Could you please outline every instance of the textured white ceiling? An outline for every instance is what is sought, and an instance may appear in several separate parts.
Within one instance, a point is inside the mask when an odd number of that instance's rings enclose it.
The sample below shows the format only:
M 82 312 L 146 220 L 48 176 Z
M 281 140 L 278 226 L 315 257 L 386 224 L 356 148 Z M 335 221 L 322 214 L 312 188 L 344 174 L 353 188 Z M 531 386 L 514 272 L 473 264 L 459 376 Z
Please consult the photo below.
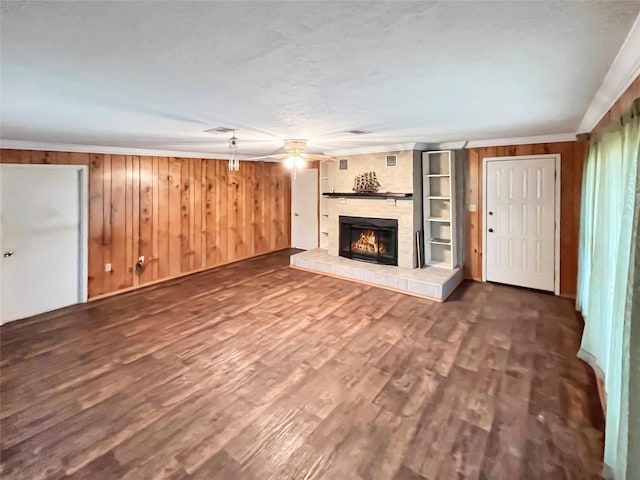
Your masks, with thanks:
M 574 132 L 640 10 L 640 2 L 107 2 L 1 2 L 1 138 L 16 140 L 203 152 L 226 152 L 226 135 L 216 136 L 202 131 L 219 125 L 237 128 L 241 154 L 266 154 L 277 150 L 284 138 L 308 138 L 312 152 L 402 142 L 439 142 Z M 351 129 L 371 130 L 370 135 L 354 136 L 342 132 Z

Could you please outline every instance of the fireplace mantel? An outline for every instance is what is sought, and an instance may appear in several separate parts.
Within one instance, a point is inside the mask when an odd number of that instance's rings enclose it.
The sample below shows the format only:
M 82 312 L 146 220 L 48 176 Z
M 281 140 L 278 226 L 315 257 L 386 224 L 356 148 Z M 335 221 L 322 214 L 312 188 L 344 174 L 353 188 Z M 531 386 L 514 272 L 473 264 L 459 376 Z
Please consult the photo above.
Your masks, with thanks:
M 382 192 L 342 192 L 344 193 L 336 192 L 332 192 L 330 193 L 323 193 L 321 196 L 331 198 L 364 198 L 397 199 L 401 200 L 404 199 L 413 199 L 413 193 L 404 193 Z

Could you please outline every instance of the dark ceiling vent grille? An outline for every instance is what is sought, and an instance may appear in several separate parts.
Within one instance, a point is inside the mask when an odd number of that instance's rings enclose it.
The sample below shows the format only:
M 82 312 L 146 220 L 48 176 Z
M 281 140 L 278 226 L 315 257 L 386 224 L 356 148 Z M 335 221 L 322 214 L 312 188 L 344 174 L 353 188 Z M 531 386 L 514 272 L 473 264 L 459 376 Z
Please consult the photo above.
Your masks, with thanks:
M 363 135 L 371 133 L 370 131 L 356 129 L 347 131 L 345 132 L 348 133 L 355 135 Z
M 210 133 L 218 133 L 222 134 L 223 133 L 228 133 L 238 129 L 234 129 L 226 127 L 217 127 L 211 129 L 205 130 L 205 132 Z

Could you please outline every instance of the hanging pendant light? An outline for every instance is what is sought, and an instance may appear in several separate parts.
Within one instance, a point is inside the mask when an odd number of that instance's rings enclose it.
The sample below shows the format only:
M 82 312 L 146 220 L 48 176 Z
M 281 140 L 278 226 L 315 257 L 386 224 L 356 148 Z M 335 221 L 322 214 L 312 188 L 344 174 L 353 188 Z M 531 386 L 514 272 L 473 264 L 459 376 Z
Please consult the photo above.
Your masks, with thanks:
M 233 135 L 229 140 L 229 163 L 228 165 L 229 171 L 239 171 L 240 167 L 239 159 L 237 157 L 237 149 L 238 141 L 235 135 L 235 129 Z

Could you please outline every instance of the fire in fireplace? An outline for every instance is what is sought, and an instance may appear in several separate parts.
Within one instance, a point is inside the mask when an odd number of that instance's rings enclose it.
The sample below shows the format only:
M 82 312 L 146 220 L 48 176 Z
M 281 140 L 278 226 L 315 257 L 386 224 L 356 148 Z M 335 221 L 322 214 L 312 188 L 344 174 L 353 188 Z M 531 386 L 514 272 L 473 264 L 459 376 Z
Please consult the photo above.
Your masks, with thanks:
M 389 265 L 397 265 L 397 219 L 387 219 L 340 216 L 339 221 L 340 243 L 339 255 L 348 258 Z

